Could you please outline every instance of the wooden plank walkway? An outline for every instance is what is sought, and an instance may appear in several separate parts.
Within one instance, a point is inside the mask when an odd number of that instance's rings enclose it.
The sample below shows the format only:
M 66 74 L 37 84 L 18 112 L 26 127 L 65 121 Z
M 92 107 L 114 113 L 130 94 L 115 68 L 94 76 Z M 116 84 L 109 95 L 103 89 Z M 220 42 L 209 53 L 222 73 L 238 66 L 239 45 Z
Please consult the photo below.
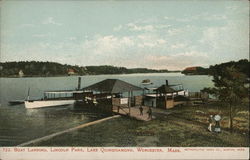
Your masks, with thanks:
M 20 147 L 26 146 L 32 144 L 37 143 L 43 141 L 45 141 L 59 135 L 73 131 L 74 131 L 78 129 L 86 127 L 92 125 L 105 121 L 111 119 L 120 117 L 120 115 L 116 115 L 114 116 L 113 116 L 105 118 L 91 122 L 80 125 L 66 130 L 54 133 L 50 135 L 43 137 L 32 140 L 18 145 Z
M 147 112 L 149 108 L 150 107 L 145 106 L 141 106 L 143 107 L 143 115 L 140 115 L 140 113 L 139 106 L 135 106 L 137 107 L 131 107 L 130 110 L 130 114 L 129 116 L 134 118 L 138 120 L 147 121 L 149 121 L 153 119 L 156 117 L 152 116 L 152 119 L 150 118 L 149 117 L 147 113 Z M 124 108 L 120 108 L 118 113 L 118 108 L 117 106 L 113 106 L 113 112 L 116 113 L 123 115 L 128 115 L 129 111 L 129 108 L 128 107 Z M 152 110 L 154 110 L 153 107 Z
M 142 106 L 143 108 L 143 115 L 140 115 L 140 113 L 139 106 L 135 106 L 137 107 L 131 107 L 130 110 L 131 114 L 130 112 L 130 117 L 137 119 L 137 120 L 148 121 L 155 119 L 159 116 L 167 116 L 173 113 L 174 112 L 166 109 L 162 109 L 153 107 L 151 107 L 152 111 L 152 119 L 148 118 L 148 114 L 147 112 L 149 108 L 148 106 Z M 113 106 L 113 112 L 115 113 L 121 114 L 119 115 L 124 115 L 128 116 L 129 110 L 129 108 L 125 108 L 119 109 L 119 113 L 118 112 L 118 108 L 117 106 Z

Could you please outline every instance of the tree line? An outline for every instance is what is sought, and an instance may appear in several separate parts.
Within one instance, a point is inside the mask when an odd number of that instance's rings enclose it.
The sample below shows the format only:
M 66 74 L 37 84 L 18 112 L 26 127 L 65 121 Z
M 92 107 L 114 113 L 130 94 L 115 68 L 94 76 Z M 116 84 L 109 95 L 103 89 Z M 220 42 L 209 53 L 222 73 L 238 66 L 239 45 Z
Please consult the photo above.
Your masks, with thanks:
M 229 120 L 228 125 L 231 131 L 231 133 L 234 129 L 234 117 L 241 111 L 246 109 L 249 110 L 249 87 L 250 83 L 249 76 L 250 78 L 249 71 L 250 64 L 248 60 L 240 60 L 237 62 L 233 62 L 233 61 L 212 66 L 209 67 L 208 73 L 213 76 L 212 80 L 214 84 L 214 87 L 206 88 L 205 87 L 202 91 L 210 94 L 214 96 L 222 103 L 222 107 L 226 107 L 225 108 L 228 112 Z
M 186 74 L 193 75 L 210 75 L 219 74 L 223 74 L 226 68 L 233 66 L 238 71 L 245 74 L 249 77 L 250 77 L 250 71 L 249 73 L 250 64 L 249 60 L 245 59 L 241 59 L 243 60 L 236 61 L 232 61 L 224 63 L 213 65 L 209 66 L 209 68 L 198 67 L 197 66 L 195 70 L 184 70 L 180 73 Z
M 14 77 L 19 76 L 20 72 L 22 72 L 24 76 L 30 77 L 35 76 L 56 76 L 75 75 L 89 75 L 110 74 L 122 74 L 141 73 L 157 73 L 170 72 L 167 70 L 159 70 L 143 68 L 134 68 L 130 69 L 123 67 L 118 67 L 109 65 L 95 66 L 85 66 L 72 65 L 62 64 L 54 62 L 50 62 L 28 61 L 21 61 L 19 62 L 1 62 L 0 65 L 0 76 L 3 77 Z M 71 73 L 68 72 L 71 71 Z

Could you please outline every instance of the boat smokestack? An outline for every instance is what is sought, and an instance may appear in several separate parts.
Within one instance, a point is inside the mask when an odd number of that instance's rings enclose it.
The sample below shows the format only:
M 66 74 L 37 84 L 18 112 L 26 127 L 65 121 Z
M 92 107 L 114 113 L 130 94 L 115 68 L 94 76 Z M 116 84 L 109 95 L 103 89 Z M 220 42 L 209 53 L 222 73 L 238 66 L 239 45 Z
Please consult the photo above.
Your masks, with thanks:
M 80 90 L 81 86 L 81 77 L 78 77 L 78 88 L 76 89 Z
M 166 80 L 166 86 L 168 86 L 168 80 Z

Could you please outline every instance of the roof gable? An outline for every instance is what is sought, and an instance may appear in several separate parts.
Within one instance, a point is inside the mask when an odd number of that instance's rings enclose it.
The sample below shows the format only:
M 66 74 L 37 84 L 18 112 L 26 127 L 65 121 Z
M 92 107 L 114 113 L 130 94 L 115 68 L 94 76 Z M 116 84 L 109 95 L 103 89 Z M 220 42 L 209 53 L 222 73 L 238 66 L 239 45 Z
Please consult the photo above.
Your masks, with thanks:
M 107 79 L 100 82 L 94 84 L 87 87 L 83 88 L 83 90 L 88 90 L 104 92 L 111 93 L 119 93 L 132 91 L 137 90 L 142 90 L 142 88 L 135 86 L 124 81 L 122 81 L 118 79 Z

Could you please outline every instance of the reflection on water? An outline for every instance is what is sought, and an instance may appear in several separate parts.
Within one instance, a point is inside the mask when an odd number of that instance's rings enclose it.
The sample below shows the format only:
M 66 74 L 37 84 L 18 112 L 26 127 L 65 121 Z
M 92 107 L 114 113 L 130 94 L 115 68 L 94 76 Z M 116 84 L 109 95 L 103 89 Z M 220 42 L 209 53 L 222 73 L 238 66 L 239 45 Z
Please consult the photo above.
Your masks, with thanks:
M 20 99 L 24 99 L 27 95 L 28 88 L 31 88 L 30 96 L 34 98 L 41 98 L 43 95 L 43 91 L 47 90 L 68 89 L 76 89 L 78 77 L 50 77 L 48 78 L 0 78 L 0 146 L 12 146 L 59 131 L 81 124 L 96 120 L 107 116 L 108 115 L 88 111 L 77 108 L 77 109 L 72 106 L 67 106 L 47 108 L 37 109 L 26 109 L 23 104 L 12 106 L 7 105 L 9 100 Z M 190 91 L 198 91 L 203 88 L 212 86 L 211 77 L 205 76 L 184 76 L 179 73 L 159 73 L 157 74 L 141 74 L 117 75 L 82 76 L 82 83 L 83 87 L 84 87 L 108 78 L 117 78 L 141 87 L 140 82 L 144 79 L 149 79 L 157 86 L 164 84 L 167 78 L 170 84 L 183 84 L 184 88 Z
M 1 117 L 0 126 L 0 146 L 11 146 L 15 145 L 37 138 L 44 136 L 69 128 L 88 122 L 96 120 L 107 116 L 108 115 L 96 113 L 84 110 L 80 110 L 74 111 L 73 106 L 65 107 L 52 108 L 34 109 L 25 109 L 23 105 L 18 106 L 4 107 L 0 107 L 0 119 Z

